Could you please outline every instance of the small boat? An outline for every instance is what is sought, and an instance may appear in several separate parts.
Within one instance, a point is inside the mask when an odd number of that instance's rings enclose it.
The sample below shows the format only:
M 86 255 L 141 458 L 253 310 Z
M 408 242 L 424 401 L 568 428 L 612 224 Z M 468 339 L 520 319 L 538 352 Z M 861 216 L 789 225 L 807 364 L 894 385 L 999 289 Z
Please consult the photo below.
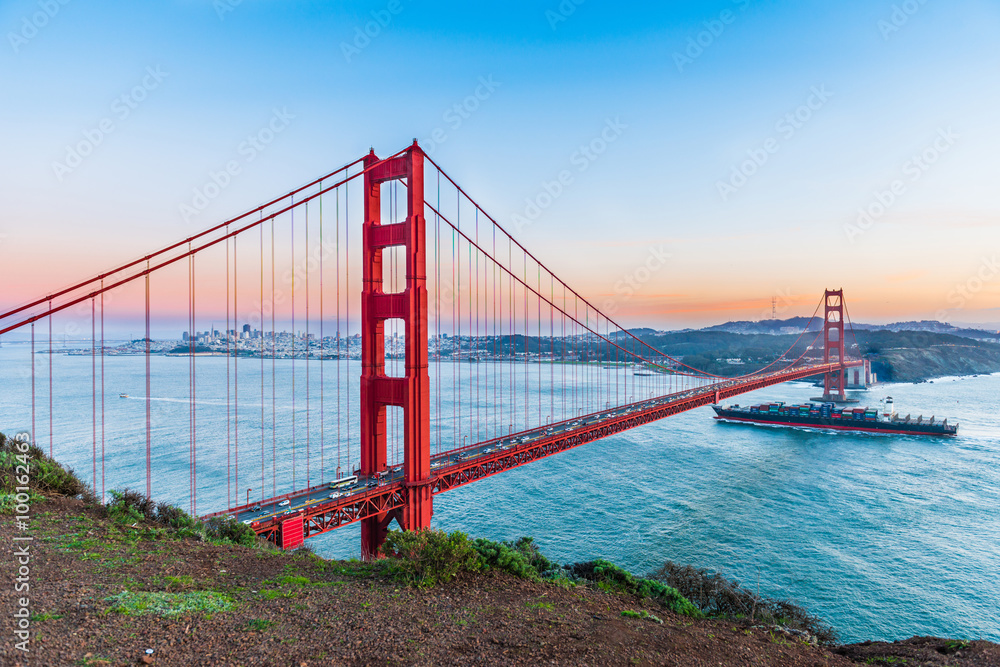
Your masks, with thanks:
M 119 398 L 125 399 L 129 398 L 129 395 L 126 393 L 120 393 L 119 396 Z

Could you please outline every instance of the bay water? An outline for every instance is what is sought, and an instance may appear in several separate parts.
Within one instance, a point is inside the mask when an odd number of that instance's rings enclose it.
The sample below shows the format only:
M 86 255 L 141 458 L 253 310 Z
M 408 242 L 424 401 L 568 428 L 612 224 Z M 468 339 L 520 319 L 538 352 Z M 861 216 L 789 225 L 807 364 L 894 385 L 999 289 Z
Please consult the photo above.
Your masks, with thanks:
M 958 438 L 833 433 L 718 423 L 710 408 L 701 408 L 601 440 L 435 497 L 434 526 L 497 540 L 532 536 L 547 556 L 564 564 L 604 557 L 639 575 L 651 572 L 668 560 L 715 570 L 769 596 L 788 599 L 835 626 L 844 641 L 891 640 L 919 634 L 1000 641 L 1000 375 L 939 379 L 923 384 L 884 384 L 852 395 L 868 406 L 891 394 L 898 411 L 961 423 Z M 295 363 L 300 390 L 294 408 L 286 393 L 270 394 L 271 371 L 281 387 L 290 383 L 292 361 L 265 362 L 267 374 L 259 373 L 260 360 L 240 360 L 240 405 L 237 425 L 226 392 L 227 359 L 210 356 L 197 360 L 198 513 L 224 510 L 231 501 L 282 492 L 332 478 L 357 466 L 358 362 L 316 362 L 311 365 L 309 424 L 305 415 L 304 363 Z M 98 404 L 98 441 L 93 440 L 92 357 L 55 354 L 52 444 L 55 456 L 96 487 L 145 489 L 145 359 L 140 356 L 106 357 L 104 425 Z M 153 497 L 189 508 L 190 420 L 188 358 L 155 356 L 153 364 Z M 0 349 L 0 430 L 9 435 L 31 429 L 30 347 L 6 342 Z M 316 553 L 329 558 L 359 557 L 360 529 L 355 524 L 309 540 Z M 36 354 L 36 443 L 48 452 L 48 355 Z M 789 383 L 732 399 L 734 403 L 807 401 L 818 392 L 806 383 Z M 460 446 L 464 437 L 450 425 L 432 424 L 435 451 Z M 239 438 L 239 481 L 234 480 L 233 437 Z M 104 474 L 92 456 L 101 449 L 102 429 L 105 453 Z M 457 401 L 443 384 L 443 411 Z M 292 420 L 297 427 L 295 462 L 290 454 Z M 315 388 L 321 363 L 325 380 L 322 399 Z M 310 441 L 309 459 L 303 454 L 306 433 Z

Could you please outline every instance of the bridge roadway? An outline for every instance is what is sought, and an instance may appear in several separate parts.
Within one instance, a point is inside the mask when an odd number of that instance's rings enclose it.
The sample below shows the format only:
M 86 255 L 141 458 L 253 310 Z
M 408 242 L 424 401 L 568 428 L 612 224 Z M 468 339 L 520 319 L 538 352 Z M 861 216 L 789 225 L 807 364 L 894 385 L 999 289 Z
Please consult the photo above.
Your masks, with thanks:
M 431 457 L 432 491 L 435 495 L 566 450 L 596 440 L 692 409 L 717 403 L 721 400 L 781 383 L 818 375 L 837 369 L 838 364 L 813 364 L 758 377 L 723 381 L 702 387 L 633 403 L 456 449 Z M 280 545 L 282 527 L 286 521 L 302 522 L 303 538 L 317 535 L 366 518 L 403 508 L 405 496 L 402 465 L 397 465 L 379 476 L 359 477 L 356 484 L 346 488 L 332 489 L 329 483 L 208 515 L 202 518 L 229 517 L 249 525 L 261 536 Z M 844 366 L 856 366 L 862 362 L 848 362 Z

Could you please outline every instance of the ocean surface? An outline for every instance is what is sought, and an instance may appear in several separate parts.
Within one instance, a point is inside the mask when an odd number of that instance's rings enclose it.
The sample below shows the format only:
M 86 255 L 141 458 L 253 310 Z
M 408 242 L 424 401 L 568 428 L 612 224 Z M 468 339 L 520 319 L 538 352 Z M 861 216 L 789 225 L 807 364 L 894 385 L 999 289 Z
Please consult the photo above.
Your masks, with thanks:
M 1000 641 L 1000 512 L 1000 375 L 941 379 L 922 384 L 885 384 L 855 395 L 866 406 L 891 394 L 900 413 L 932 415 L 962 424 L 957 438 L 830 433 L 717 423 L 705 407 L 590 444 L 435 497 L 435 527 L 503 541 L 530 534 L 549 557 L 564 563 L 604 557 L 642 575 L 670 560 L 718 571 L 768 595 L 791 600 L 833 625 L 845 641 L 892 640 L 919 634 Z M 198 513 L 225 509 L 227 498 L 259 497 L 261 489 L 285 491 L 288 483 L 333 478 L 338 463 L 346 472 L 357 462 L 357 389 L 360 370 L 356 362 L 325 362 L 323 399 L 316 392 L 320 363 L 311 363 L 309 423 L 305 417 L 304 363 L 295 363 L 299 390 L 294 411 L 288 395 L 270 396 L 271 371 L 281 384 L 290 384 L 291 362 L 266 363 L 265 409 L 262 423 L 260 361 L 240 360 L 240 424 L 227 417 L 226 358 L 197 360 Z M 55 456 L 99 488 L 145 488 L 145 386 L 143 357 L 110 357 L 105 360 L 104 470 L 92 460 L 101 447 L 100 411 L 94 443 L 91 357 L 55 354 L 52 440 Z M 190 405 L 187 357 L 153 357 L 153 495 L 189 508 Z M 5 343 L 0 348 L 0 430 L 8 435 L 31 429 L 30 351 L 26 345 Z M 359 527 L 350 526 L 310 540 L 310 547 L 327 558 L 359 556 Z M 48 354 L 36 355 L 36 442 L 49 450 Z M 804 402 L 818 392 L 806 383 L 790 383 L 733 399 L 740 403 L 771 401 Z M 233 479 L 232 446 L 227 476 L 227 444 L 239 437 L 239 481 Z M 294 474 L 289 431 L 294 418 L 297 429 Z M 274 432 L 261 441 L 261 423 L 270 426 L 274 409 Z M 309 433 L 308 465 L 302 442 Z M 276 474 L 272 474 L 272 445 L 276 450 Z M 261 480 L 261 451 L 268 467 Z M 460 435 L 445 429 L 444 441 Z M 320 423 L 320 399 L 327 409 Z

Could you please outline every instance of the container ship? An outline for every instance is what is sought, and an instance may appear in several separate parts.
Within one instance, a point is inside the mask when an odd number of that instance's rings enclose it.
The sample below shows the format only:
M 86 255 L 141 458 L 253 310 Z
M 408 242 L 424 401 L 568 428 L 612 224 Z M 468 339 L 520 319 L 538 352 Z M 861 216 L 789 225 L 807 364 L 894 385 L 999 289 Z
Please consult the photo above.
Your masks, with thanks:
M 896 412 L 892 398 L 888 397 L 882 402 L 883 408 L 839 408 L 833 403 L 810 403 L 798 405 L 787 405 L 783 402 L 746 406 L 734 405 L 727 407 L 713 405 L 718 421 L 748 423 L 782 426 L 879 433 L 953 436 L 957 434 L 958 424 L 950 425 L 947 419 L 938 422 L 933 416 L 927 421 L 921 416 L 912 419 L 911 414 L 901 418 Z

